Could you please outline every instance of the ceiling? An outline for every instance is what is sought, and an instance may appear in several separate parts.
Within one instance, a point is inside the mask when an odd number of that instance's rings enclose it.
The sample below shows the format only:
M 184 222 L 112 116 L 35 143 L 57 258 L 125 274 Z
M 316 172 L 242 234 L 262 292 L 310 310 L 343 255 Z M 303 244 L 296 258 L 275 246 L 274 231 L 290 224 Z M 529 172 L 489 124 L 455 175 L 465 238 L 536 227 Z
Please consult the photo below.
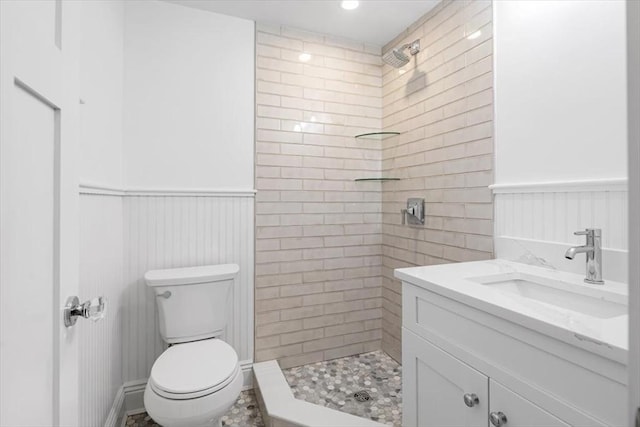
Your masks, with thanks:
M 389 42 L 401 32 L 440 2 L 440 0 L 362 0 L 356 10 L 343 10 L 338 0 L 290 0 L 286 1 L 264 0 L 166 0 L 173 3 L 204 10 L 266 23 L 283 25 L 320 33 L 329 34 L 382 46 Z

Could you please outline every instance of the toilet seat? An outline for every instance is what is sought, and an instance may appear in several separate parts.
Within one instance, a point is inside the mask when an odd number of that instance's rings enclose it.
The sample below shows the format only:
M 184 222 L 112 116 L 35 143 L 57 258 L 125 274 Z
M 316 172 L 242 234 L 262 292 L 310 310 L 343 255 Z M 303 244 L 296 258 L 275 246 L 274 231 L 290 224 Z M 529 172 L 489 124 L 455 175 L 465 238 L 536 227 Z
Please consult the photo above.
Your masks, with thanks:
M 177 400 L 193 399 L 214 393 L 224 388 L 237 377 L 240 368 L 236 352 L 230 345 L 219 339 L 209 339 L 200 341 L 178 344 L 170 347 L 157 359 L 152 368 L 149 383 L 152 390 L 160 396 L 170 399 Z

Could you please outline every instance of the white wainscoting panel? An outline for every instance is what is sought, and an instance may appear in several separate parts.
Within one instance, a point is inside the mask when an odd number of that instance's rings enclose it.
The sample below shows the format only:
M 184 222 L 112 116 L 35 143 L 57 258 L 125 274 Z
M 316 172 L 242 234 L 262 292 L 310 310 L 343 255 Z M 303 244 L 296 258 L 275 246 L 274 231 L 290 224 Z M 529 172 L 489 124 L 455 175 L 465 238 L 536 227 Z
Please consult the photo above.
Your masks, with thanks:
M 496 194 L 496 235 L 568 243 L 583 243 L 584 236 L 574 236 L 572 232 L 587 228 L 602 228 L 603 247 L 626 250 L 628 246 L 627 236 L 628 234 L 627 191 L 595 191 L 548 192 L 504 193 Z
M 96 323 L 80 318 L 75 326 L 80 344 L 79 349 L 79 394 L 80 400 L 79 426 L 94 426 L 103 425 L 118 391 L 122 384 L 122 308 L 124 288 L 123 273 L 123 223 L 122 198 L 118 196 L 82 194 L 80 198 L 80 222 L 79 297 L 81 301 L 97 296 L 105 296 L 107 303 L 106 317 Z
M 241 267 L 236 283 L 228 326 L 224 339 L 235 348 L 242 363 L 251 363 L 253 359 L 254 203 L 253 193 L 222 195 L 128 195 L 124 197 L 124 254 L 126 291 L 123 309 L 123 382 L 147 378 L 154 362 L 164 348 L 158 329 L 155 298 L 144 282 L 143 275 L 147 270 L 227 263 L 236 263 Z
M 585 244 L 585 236 L 574 236 L 573 232 L 587 228 L 602 228 L 602 247 L 605 253 L 604 272 L 611 280 L 622 281 L 626 280 L 626 252 L 628 248 L 628 194 L 625 180 L 611 180 L 606 182 L 601 181 L 567 182 L 549 183 L 530 185 L 493 185 L 495 196 L 495 217 L 496 257 L 513 260 L 540 257 L 536 262 L 546 263 L 561 270 L 584 271 L 582 255 L 571 261 L 567 261 L 559 251 L 564 247 Z M 607 258 L 612 260 L 606 265 Z

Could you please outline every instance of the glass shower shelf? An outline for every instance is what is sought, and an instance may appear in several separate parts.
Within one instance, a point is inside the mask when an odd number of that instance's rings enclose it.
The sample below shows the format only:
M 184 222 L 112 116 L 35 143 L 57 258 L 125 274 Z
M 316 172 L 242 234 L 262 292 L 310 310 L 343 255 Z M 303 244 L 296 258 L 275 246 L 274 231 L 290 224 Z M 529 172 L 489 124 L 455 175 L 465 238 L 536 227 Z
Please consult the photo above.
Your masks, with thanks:
M 395 136 L 400 134 L 400 132 L 391 131 L 387 131 L 385 132 L 377 132 L 360 134 L 355 136 L 356 139 L 370 139 L 381 140 Z
M 389 178 L 380 177 L 376 178 L 358 178 L 353 181 L 380 181 L 384 182 L 385 181 L 398 181 L 401 179 L 399 178 Z

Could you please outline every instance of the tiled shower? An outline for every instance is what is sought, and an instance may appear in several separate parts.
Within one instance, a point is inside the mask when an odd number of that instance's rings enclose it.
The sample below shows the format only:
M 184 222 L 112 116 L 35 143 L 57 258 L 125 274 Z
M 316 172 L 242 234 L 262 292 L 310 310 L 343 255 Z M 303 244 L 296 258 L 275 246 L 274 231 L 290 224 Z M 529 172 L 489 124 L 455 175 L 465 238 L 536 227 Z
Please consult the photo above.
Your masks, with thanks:
M 256 361 L 277 358 L 284 368 L 379 349 L 400 360 L 401 295 L 399 282 L 392 277 L 393 268 L 492 258 L 493 208 L 491 189 L 486 188 L 493 180 L 492 15 L 491 1 L 468 2 L 442 2 L 389 43 L 383 50 L 419 38 L 422 50 L 410 64 L 399 70 L 382 63 L 380 50 L 372 46 L 279 26 L 258 25 L 256 56 L 256 190 Z M 425 227 L 402 226 L 400 212 L 409 197 L 425 197 L 427 219 Z M 383 130 L 401 133 L 383 140 L 354 138 L 358 135 Z M 400 178 L 396 181 L 354 181 L 360 178 Z M 307 62 L 300 62 L 300 51 L 311 55 Z

